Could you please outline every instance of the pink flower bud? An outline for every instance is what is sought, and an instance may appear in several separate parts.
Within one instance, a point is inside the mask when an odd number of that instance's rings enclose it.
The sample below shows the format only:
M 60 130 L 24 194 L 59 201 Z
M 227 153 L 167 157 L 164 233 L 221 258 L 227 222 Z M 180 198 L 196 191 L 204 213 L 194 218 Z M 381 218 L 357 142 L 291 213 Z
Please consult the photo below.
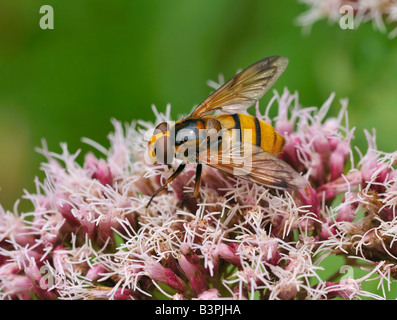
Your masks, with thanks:
M 219 265 L 220 259 L 218 251 L 218 249 L 210 246 L 204 246 L 201 250 L 206 257 L 206 261 L 207 265 L 205 266 L 206 268 L 207 274 L 208 274 L 212 277 L 218 274 Z
M 340 281 L 339 283 L 327 282 L 327 286 L 326 289 L 328 293 L 327 297 L 330 298 L 339 297 L 345 299 L 354 299 L 356 294 L 360 291 L 360 286 L 359 281 L 356 280 L 351 278 L 347 278 Z
M 330 148 L 329 140 L 321 133 L 316 132 L 312 132 L 313 136 L 315 137 L 313 142 L 314 150 L 324 158 L 327 158 L 329 155 L 331 151 L 331 146 Z
M 96 233 L 96 229 L 97 227 L 95 222 L 96 214 L 88 209 L 88 207 L 84 206 L 83 206 L 78 209 L 73 209 L 73 213 L 75 217 L 81 225 L 82 226 L 82 230 L 87 234 L 89 238 L 94 238 L 94 237 Z
M 185 282 L 174 273 L 171 269 L 165 268 L 158 262 L 148 259 L 145 263 L 145 269 L 149 276 L 152 279 L 168 285 L 175 290 L 180 293 L 184 293 L 186 290 L 186 286 Z
M 242 267 L 241 264 L 240 258 L 238 254 L 237 247 L 238 249 L 238 244 L 230 243 L 231 244 L 220 243 L 218 247 L 218 252 L 220 256 L 221 257 L 228 262 L 232 264 L 240 269 Z
M 304 189 L 298 190 L 298 197 L 302 204 L 303 205 L 308 206 L 306 209 L 316 214 L 317 217 L 320 217 L 321 213 L 321 207 L 316 191 L 309 185 Z
M 64 274 L 71 270 L 71 265 L 69 261 L 70 260 L 67 252 L 67 248 L 62 246 L 61 244 L 54 249 L 53 254 L 53 263 L 54 267 L 59 273 Z
M 372 180 L 376 182 L 375 183 L 371 185 L 371 189 L 377 192 L 378 193 L 382 193 L 386 190 L 384 185 L 390 175 L 391 169 L 389 166 L 378 164 L 374 170 L 372 174 Z M 376 176 L 373 175 L 376 173 Z
M 54 291 L 49 291 L 49 285 L 46 277 L 44 277 L 35 263 L 31 262 L 30 261 L 29 266 L 24 267 L 25 274 L 32 284 L 32 288 L 35 293 L 40 299 L 45 300 L 56 300 L 56 295 Z
M 335 234 L 335 228 L 333 227 L 327 227 L 323 225 L 322 226 L 320 236 L 322 239 L 326 240 L 330 237 Z
M 326 172 L 327 168 L 325 166 L 321 155 L 317 153 L 313 153 L 310 155 L 311 159 L 310 167 L 312 171 L 311 170 L 310 178 L 314 181 L 316 185 L 321 185 L 325 183 L 326 181 Z
M 32 298 L 33 286 L 30 280 L 26 276 L 16 275 L 2 275 L 2 292 L 6 293 L 10 297 L 15 299 L 24 300 L 29 300 Z
M 181 255 L 178 260 L 180 266 L 183 271 L 189 280 L 191 286 L 195 294 L 198 295 L 204 291 L 208 289 L 208 283 L 204 275 L 204 274 L 196 264 L 190 262 L 192 261 L 189 257 L 182 254 Z
M 28 233 L 25 225 L 20 219 L 14 221 L 17 223 L 13 226 L 13 229 L 11 233 L 13 238 L 15 241 L 17 243 L 23 247 L 25 247 L 28 245 L 32 245 L 35 243 L 35 239 L 33 235 L 29 234 L 26 233 Z
M 118 212 L 111 210 L 110 210 L 105 214 L 101 215 L 98 224 L 96 228 L 98 239 L 102 242 L 106 242 L 109 238 L 113 239 L 114 232 L 113 228 L 116 228 L 119 224 L 117 220 L 119 216 Z
M 98 180 L 104 185 L 112 185 L 113 177 L 110 168 L 107 164 L 103 159 L 100 159 L 98 163 L 98 166 L 96 172 L 95 171 L 92 177 Z
M 115 293 L 114 296 L 114 300 L 130 300 L 134 299 L 135 300 L 139 300 L 140 297 L 141 299 L 141 294 L 129 289 L 125 288 L 118 288 Z
M 350 192 L 346 193 L 339 210 L 337 214 L 337 216 L 335 220 L 339 222 L 342 221 L 352 222 L 356 217 L 357 210 L 359 203 L 357 198 L 357 194 Z
M 291 121 L 287 119 L 279 119 L 281 120 L 277 120 L 275 126 L 276 131 L 280 133 L 281 135 L 286 136 L 287 136 L 293 133 L 294 129 L 294 123 Z
M 372 177 L 378 166 L 377 163 L 377 155 L 371 152 L 369 152 L 362 160 L 362 165 L 361 170 L 362 176 L 362 180 L 363 188 L 370 181 L 372 180 Z
M 304 170 L 304 168 L 303 164 L 299 161 L 297 153 L 297 149 L 302 145 L 302 142 L 300 138 L 293 134 L 291 134 L 288 138 L 288 139 L 283 148 L 283 152 L 280 154 L 280 158 L 292 166 L 296 171 L 300 172 Z
M 69 202 L 69 197 L 67 194 L 63 193 L 62 194 L 58 194 L 56 197 L 56 207 L 57 209 L 66 220 L 69 224 L 71 226 L 75 226 L 79 225 L 77 220 L 74 216 L 72 212 L 73 207 Z
M 340 139 L 336 137 L 332 137 L 334 136 L 327 138 L 330 148 L 331 151 L 334 151 L 340 143 Z
M 378 165 L 378 169 L 382 169 L 381 170 L 378 175 L 377 180 L 377 182 L 381 183 L 385 183 L 388 179 L 389 175 L 390 175 L 391 171 L 390 167 L 386 166 Z
M 6 276 L 15 274 L 19 273 L 20 269 L 17 265 L 11 262 L 7 262 L 7 258 L 5 257 L 0 255 L 0 265 L 1 265 L 0 272 L 0 276 Z M 3 261 L 1 258 L 3 257 L 4 259 Z
M 101 277 L 101 273 L 103 273 L 107 270 L 100 264 L 99 263 L 92 265 L 90 269 L 88 271 L 86 275 L 86 278 L 92 281 L 94 281 L 100 278 Z
M 327 200 L 335 197 L 336 195 L 347 192 L 351 188 L 357 187 L 361 182 L 361 172 L 357 171 L 352 171 L 345 175 L 345 177 L 341 177 L 336 179 L 335 180 L 320 186 L 317 190 L 318 196 L 321 199 Z
M 98 160 L 96 158 L 92 153 L 88 153 L 85 158 L 85 165 L 84 163 L 85 168 L 89 170 L 91 173 L 91 177 L 98 180 L 100 182 L 104 185 L 110 185 L 111 187 L 113 180 L 113 176 L 109 166 L 106 162 L 106 161 L 102 159 Z
M 351 150 L 350 143 L 350 139 L 347 139 L 340 142 L 332 153 L 330 159 L 330 181 L 332 181 L 338 178 L 343 174 L 346 162 Z

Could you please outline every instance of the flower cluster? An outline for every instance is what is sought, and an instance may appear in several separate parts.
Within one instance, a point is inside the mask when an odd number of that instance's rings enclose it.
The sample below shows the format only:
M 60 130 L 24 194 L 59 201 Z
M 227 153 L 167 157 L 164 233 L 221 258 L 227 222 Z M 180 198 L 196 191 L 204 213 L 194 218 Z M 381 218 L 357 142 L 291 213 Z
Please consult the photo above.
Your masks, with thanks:
M 63 143 L 61 154 L 50 152 L 44 143 L 40 151 L 48 160 L 41 165 L 46 177 L 43 181 L 36 180 L 36 190 L 23 195 L 34 205 L 31 212 L 19 213 L 16 205 L 13 213 L 0 208 L 0 298 L 8 299 L 277 299 L 385 298 L 397 274 L 396 212 L 397 194 L 396 154 L 378 152 L 374 135 L 367 132 L 368 148 L 367 153 L 354 152 L 351 146 L 354 130 L 349 128 L 346 99 L 341 101 L 341 110 L 338 117 L 325 119 L 334 98 L 334 94 L 319 108 L 301 108 L 297 95 L 285 89 L 281 95 L 275 92 L 263 116 L 257 103 L 256 116 L 272 124 L 286 139 L 284 151 L 280 156 L 308 180 L 307 189 L 296 191 L 274 191 L 204 165 L 199 198 L 192 197 L 196 166 L 188 165 L 183 173 L 147 207 L 148 199 L 173 171 L 167 165 L 150 165 L 144 160 L 147 144 L 145 137 L 155 124 L 141 121 L 123 125 L 113 120 L 114 132 L 109 135 L 110 147 L 106 148 L 88 139 L 83 139 L 96 151 L 85 155 L 82 165 L 78 161 L 79 152 L 71 154 Z M 339 272 L 325 279 L 322 275 L 324 259 L 333 255 L 345 257 L 346 266 L 360 265 L 364 276 L 343 277 Z M 379 295 L 365 290 L 362 283 L 376 279 L 382 291 Z M 157 123 L 170 120 L 170 106 L 164 115 L 154 110 Z M 269 118 L 269 109 L 278 107 L 278 115 L 273 119 Z
M 390 25 L 392 29 L 388 34 L 389 38 L 395 38 L 397 35 L 397 1 L 393 0 L 310 0 L 298 0 L 306 5 L 310 8 L 304 13 L 298 17 L 297 22 L 299 25 L 310 28 L 314 23 L 327 17 L 331 23 L 339 23 L 342 16 L 349 12 L 353 14 L 354 22 L 354 28 L 356 28 L 362 23 L 371 21 L 375 29 L 376 29 L 383 33 L 387 33 L 388 31 L 387 25 Z

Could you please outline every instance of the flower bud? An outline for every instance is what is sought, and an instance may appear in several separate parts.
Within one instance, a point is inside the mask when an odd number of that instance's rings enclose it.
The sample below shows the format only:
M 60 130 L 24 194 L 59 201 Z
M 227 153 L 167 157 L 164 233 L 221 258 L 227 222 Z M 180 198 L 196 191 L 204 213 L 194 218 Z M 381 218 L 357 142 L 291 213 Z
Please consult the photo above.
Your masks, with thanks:
M 145 269 L 149 276 L 152 279 L 168 285 L 175 290 L 180 293 L 184 293 L 186 290 L 186 285 L 184 281 L 180 278 L 170 269 L 163 267 L 160 263 L 155 261 L 151 259 L 147 259 L 145 262 Z
M 335 234 L 335 229 L 334 227 L 330 227 L 326 226 L 323 224 L 321 227 L 321 231 L 320 235 L 322 239 L 326 240 L 330 237 Z
M 101 264 L 97 263 L 93 265 L 92 265 L 90 269 L 88 271 L 86 275 L 86 278 L 92 281 L 94 281 L 100 278 L 101 277 L 101 273 L 104 273 L 106 270 Z
M 349 155 L 351 150 L 350 146 L 350 142 L 346 140 L 340 142 L 336 148 L 332 153 L 330 159 L 330 181 L 332 181 L 338 178 L 343 174 L 346 163 L 346 161 Z
M 280 155 L 281 159 L 283 160 L 293 167 L 296 171 L 300 172 L 304 170 L 304 166 L 303 165 L 300 161 L 297 154 L 297 150 L 302 144 L 302 143 L 301 139 L 294 134 L 291 134 L 288 138 L 283 148 L 283 150 L 281 154 Z
M 348 222 L 352 222 L 356 217 L 357 209 L 359 204 L 356 193 L 349 192 L 347 193 L 346 193 L 341 205 L 339 206 L 340 208 L 338 212 L 335 220 L 339 222 L 344 221 Z
M 24 300 L 30 300 L 32 296 L 33 286 L 30 280 L 25 276 L 14 274 L 16 275 L 2 275 L 1 283 L 2 285 L 2 292 L 6 294 L 10 297 L 15 299 Z
M 34 262 L 30 261 L 29 265 L 24 268 L 25 274 L 32 284 L 32 288 L 35 293 L 40 299 L 45 300 L 56 300 L 56 295 L 54 291 L 49 291 L 49 285 L 46 277 L 44 277 Z
M 69 202 L 69 197 L 66 193 L 61 193 L 56 195 L 56 207 L 57 209 L 66 220 L 67 221 L 69 225 L 73 227 L 78 225 L 78 221 L 77 220 L 74 216 L 72 212 L 73 207 Z
M 73 209 L 72 212 L 74 216 L 78 221 L 81 225 L 83 231 L 87 234 L 89 238 L 93 238 L 96 233 L 96 229 L 97 227 L 95 221 L 95 214 L 91 211 L 89 210 L 87 206 L 82 206 L 78 209 Z
M 106 161 L 102 159 L 98 160 L 96 158 L 92 153 L 88 153 L 85 158 L 85 160 L 84 167 L 90 171 L 91 173 L 91 177 L 98 180 L 100 182 L 104 185 L 112 185 L 113 179 L 112 173 L 110 168 Z
M 307 206 L 307 210 L 316 214 L 318 218 L 321 214 L 321 207 L 316 191 L 309 185 L 304 189 L 298 190 L 298 197 L 302 204 L 302 205 Z
M 240 269 L 242 267 L 241 264 L 240 258 L 238 254 L 237 249 L 238 245 L 233 243 L 228 244 L 222 243 L 220 243 L 218 247 L 218 252 L 220 256 L 221 257 L 228 262 L 232 264 Z
M 208 283 L 205 277 L 201 267 L 198 261 L 198 265 L 195 258 L 188 254 L 187 255 L 181 254 L 178 260 L 180 266 L 183 271 L 189 280 L 191 286 L 196 295 L 198 295 L 204 291 L 208 289 Z M 186 250 L 181 251 L 187 251 Z

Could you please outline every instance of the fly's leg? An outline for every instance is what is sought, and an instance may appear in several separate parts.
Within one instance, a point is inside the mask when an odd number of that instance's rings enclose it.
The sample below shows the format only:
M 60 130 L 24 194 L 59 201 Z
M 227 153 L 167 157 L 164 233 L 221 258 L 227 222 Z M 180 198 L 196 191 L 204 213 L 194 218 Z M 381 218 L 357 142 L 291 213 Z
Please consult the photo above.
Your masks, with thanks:
M 147 205 L 146 204 L 146 208 L 149 206 L 155 196 L 159 193 L 164 190 L 166 186 L 176 178 L 184 169 L 186 165 L 185 163 L 181 163 L 176 170 L 167 180 L 159 189 L 157 189 L 150 199 Z

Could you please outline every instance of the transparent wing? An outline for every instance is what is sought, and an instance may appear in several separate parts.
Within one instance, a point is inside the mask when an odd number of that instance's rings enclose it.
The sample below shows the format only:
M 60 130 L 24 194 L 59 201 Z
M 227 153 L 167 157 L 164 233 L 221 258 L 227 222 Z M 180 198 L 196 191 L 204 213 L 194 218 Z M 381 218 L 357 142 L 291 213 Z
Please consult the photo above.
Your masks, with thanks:
M 200 104 L 194 110 L 187 118 L 198 118 L 206 115 L 214 111 L 219 110 L 225 113 L 237 113 L 245 110 L 251 106 L 265 94 L 274 84 L 286 68 L 288 64 L 288 59 L 284 57 L 276 56 L 263 59 L 247 68 L 239 73 L 223 85 Z
M 208 165 L 223 171 L 270 188 L 286 190 L 288 189 L 295 190 L 306 188 L 307 181 L 289 165 L 275 155 L 265 151 L 259 147 L 248 144 L 233 146 L 229 151 L 217 153 L 213 152 L 209 154 L 204 152 L 199 155 L 199 159 Z

